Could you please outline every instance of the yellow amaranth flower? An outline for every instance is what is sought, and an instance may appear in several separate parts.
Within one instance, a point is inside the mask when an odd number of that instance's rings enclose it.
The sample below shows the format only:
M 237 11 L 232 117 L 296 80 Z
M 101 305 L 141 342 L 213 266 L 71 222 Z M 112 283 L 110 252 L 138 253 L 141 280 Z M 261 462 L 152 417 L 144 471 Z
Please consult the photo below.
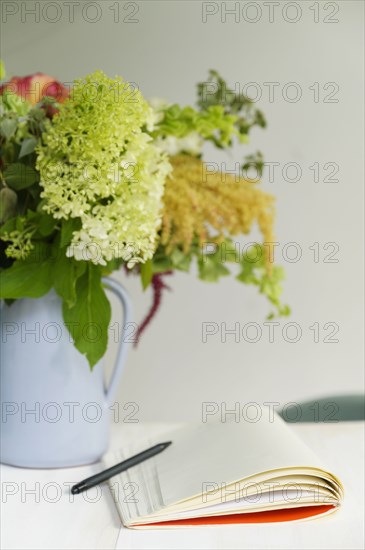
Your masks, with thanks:
M 200 159 L 186 155 L 181 155 L 171 159 L 172 172 L 166 181 L 163 201 L 164 205 L 162 221 L 161 243 L 166 246 L 167 254 L 176 246 L 182 246 L 184 253 L 188 252 L 194 238 L 198 238 L 200 244 L 208 240 L 220 241 L 225 237 L 249 233 L 254 223 L 257 222 L 263 236 L 263 240 L 267 246 L 274 242 L 273 228 L 274 216 L 274 197 L 258 189 L 256 183 L 228 174 L 219 172 L 211 173 Z

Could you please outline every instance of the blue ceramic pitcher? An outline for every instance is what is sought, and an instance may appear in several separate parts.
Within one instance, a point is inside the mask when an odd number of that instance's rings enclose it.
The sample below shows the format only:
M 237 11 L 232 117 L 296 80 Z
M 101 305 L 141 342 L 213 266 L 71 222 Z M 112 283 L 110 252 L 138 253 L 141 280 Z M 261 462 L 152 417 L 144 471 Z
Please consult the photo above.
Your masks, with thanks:
M 125 329 L 131 318 L 130 299 L 124 288 L 114 280 L 107 278 L 102 281 L 119 299 L 123 305 L 124 316 L 116 362 L 109 386 L 105 387 L 102 360 L 91 371 L 85 357 L 77 351 L 63 322 L 60 298 L 52 291 L 43 298 L 18 300 L 10 306 L 2 303 L 1 312 L 1 437 L 0 456 L 1 462 L 21 467 L 44 468 L 76 466 L 97 461 L 107 449 L 108 444 L 111 409 L 124 365 L 129 344 L 125 336 Z

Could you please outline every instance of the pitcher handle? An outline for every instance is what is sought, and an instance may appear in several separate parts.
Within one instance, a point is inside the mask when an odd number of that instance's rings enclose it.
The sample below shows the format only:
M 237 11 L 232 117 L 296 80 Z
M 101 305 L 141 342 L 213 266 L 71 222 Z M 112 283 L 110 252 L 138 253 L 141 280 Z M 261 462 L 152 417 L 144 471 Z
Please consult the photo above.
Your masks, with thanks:
M 119 345 L 115 364 L 109 385 L 105 392 L 107 404 L 112 405 L 116 394 L 119 382 L 126 360 L 127 355 L 131 342 L 125 341 L 126 328 L 131 321 L 132 314 L 132 310 L 130 296 L 121 284 L 112 278 L 104 277 L 102 281 L 105 287 L 114 293 L 118 298 L 122 304 L 124 315 L 124 320 L 123 327 L 121 332 Z

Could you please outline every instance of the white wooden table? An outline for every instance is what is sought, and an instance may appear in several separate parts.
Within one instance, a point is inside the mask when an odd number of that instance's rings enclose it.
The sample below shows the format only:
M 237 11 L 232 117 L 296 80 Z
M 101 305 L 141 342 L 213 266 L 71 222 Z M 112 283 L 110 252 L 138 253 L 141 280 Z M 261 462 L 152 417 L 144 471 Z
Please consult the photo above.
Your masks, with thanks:
M 230 549 L 332 549 L 364 549 L 363 515 L 364 511 L 364 422 L 343 423 L 294 424 L 290 425 L 343 481 L 346 493 L 345 501 L 342 509 L 331 517 L 299 523 L 205 527 L 164 531 L 136 531 L 123 528 L 107 486 L 88 491 L 87 495 L 71 496 L 69 490 L 70 485 L 100 470 L 99 464 L 76 468 L 52 470 L 33 470 L 1 466 L 1 546 L 3 550 L 18 549 L 126 549 Z M 133 430 L 136 435 L 143 432 L 161 434 L 175 426 L 166 424 L 125 424 L 113 426 L 112 449 L 123 445 L 123 437 Z

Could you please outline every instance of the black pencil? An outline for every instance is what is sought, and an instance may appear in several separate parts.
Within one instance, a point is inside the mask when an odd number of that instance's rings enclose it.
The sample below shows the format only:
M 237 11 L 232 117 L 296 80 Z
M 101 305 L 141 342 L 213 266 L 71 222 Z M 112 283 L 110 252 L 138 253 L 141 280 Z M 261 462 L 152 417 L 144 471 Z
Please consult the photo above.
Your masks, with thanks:
M 78 494 L 105 481 L 118 474 L 150 458 L 166 449 L 172 442 L 161 443 L 141 452 L 134 456 L 99 473 L 83 480 L 72 487 L 70 492 L 73 494 Z

